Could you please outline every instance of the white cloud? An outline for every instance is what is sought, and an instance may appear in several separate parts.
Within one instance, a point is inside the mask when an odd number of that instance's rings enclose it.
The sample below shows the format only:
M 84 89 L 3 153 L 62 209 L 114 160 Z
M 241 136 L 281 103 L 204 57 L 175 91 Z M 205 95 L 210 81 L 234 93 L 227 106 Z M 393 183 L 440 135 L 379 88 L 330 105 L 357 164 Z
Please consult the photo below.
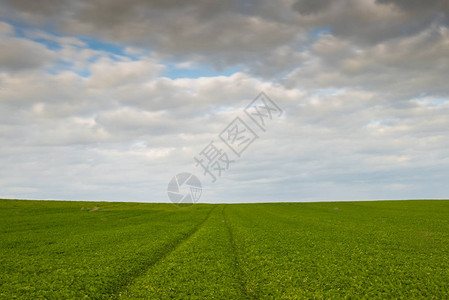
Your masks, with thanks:
M 41 39 L 54 42 L 62 46 L 72 46 L 85 47 L 86 43 L 79 39 L 74 37 L 62 36 L 57 36 L 53 35 L 41 30 L 33 29 L 35 30 L 26 30 L 25 32 L 26 36 L 32 39 Z
M 105 6 L 102 1 L 56 3 L 51 1 L 28 7 L 25 1 L 7 1 L 0 6 L 12 15 L 36 24 L 50 20 L 57 24 L 58 35 L 38 29 L 23 29 L 24 36 L 19 36 L 11 25 L 0 22 L 0 144 L 0 187 L 3 197 L 153 201 L 166 201 L 165 189 L 170 177 L 179 172 L 189 171 L 198 174 L 205 187 L 203 201 L 277 201 L 306 200 L 447 197 L 447 181 L 449 177 L 448 134 L 449 91 L 446 80 L 449 76 L 449 36 L 446 7 L 436 0 L 422 6 L 400 1 L 278 1 L 212 3 L 200 1 L 175 5 L 170 1 L 136 2 L 114 1 Z M 284 117 L 271 123 L 266 133 L 256 131 L 260 136 L 215 184 L 210 184 L 192 160 L 212 139 L 226 149 L 217 136 L 260 91 L 264 91 L 284 109 Z M 183 68 L 202 67 L 206 64 L 218 67 L 239 66 L 242 71 L 226 76 L 172 79 L 164 75 L 169 65 Z M 112 43 L 122 50 L 112 53 L 108 47 L 92 49 L 78 33 Z M 48 47 L 47 42 L 57 43 L 59 47 Z
M 99 89 L 105 89 L 115 87 L 115 88 L 126 83 L 135 82 L 141 83 L 150 78 L 153 78 L 158 75 L 164 70 L 164 66 L 155 62 L 150 60 L 128 61 L 116 61 L 106 57 L 102 57 L 88 67 L 91 72 L 91 76 L 87 80 L 89 87 Z

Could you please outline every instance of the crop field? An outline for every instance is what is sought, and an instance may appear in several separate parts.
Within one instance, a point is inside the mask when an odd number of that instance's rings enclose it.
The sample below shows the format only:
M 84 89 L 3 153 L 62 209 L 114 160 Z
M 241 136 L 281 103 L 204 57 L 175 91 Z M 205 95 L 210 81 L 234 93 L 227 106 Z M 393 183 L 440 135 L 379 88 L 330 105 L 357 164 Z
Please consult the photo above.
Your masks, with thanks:
M 80 298 L 103 299 L 164 299 L 168 298 L 247 299 L 347 298 L 411 298 L 443 299 L 449 297 L 449 201 L 444 200 L 257 204 L 199 204 L 183 207 L 166 204 L 0 200 L 0 299 L 76 299 Z

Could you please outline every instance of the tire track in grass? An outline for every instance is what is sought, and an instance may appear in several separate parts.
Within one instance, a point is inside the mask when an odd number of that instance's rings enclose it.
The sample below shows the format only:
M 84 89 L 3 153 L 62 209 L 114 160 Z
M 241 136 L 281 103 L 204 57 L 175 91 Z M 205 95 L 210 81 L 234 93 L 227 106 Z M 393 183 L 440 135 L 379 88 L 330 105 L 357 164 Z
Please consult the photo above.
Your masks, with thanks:
M 225 211 L 227 207 L 227 205 L 223 207 L 222 212 L 223 220 L 227 229 L 229 236 L 231 247 L 234 254 L 234 262 L 238 279 L 240 283 L 241 290 L 243 298 L 246 299 L 250 299 L 250 295 L 248 294 L 247 287 L 247 283 L 245 279 L 246 278 L 243 270 L 241 267 L 242 259 L 241 261 L 241 257 L 239 254 L 238 247 L 236 246 L 234 234 L 230 226 L 229 221 L 229 220 L 226 215 Z
M 178 239 L 168 243 L 166 247 L 162 247 L 155 252 L 154 252 L 149 261 L 144 268 L 142 268 L 130 275 L 129 279 L 121 285 L 118 285 L 110 295 L 110 298 L 114 299 L 119 297 L 123 291 L 134 282 L 134 280 L 144 274 L 152 267 L 167 256 L 178 248 L 183 242 L 187 240 L 198 231 L 209 218 L 210 218 L 212 211 L 216 209 L 216 207 L 212 207 L 208 212 L 205 218 L 197 224 L 189 231 L 184 234 Z
M 124 299 L 245 299 L 235 261 L 235 253 L 232 247 L 228 230 L 223 217 L 223 205 L 217 205 L 218 207 L 206 221 L 204 225 L 188 239 L 162 260 L 155 265 L 145 274 L 135 280 L 120 296 Z

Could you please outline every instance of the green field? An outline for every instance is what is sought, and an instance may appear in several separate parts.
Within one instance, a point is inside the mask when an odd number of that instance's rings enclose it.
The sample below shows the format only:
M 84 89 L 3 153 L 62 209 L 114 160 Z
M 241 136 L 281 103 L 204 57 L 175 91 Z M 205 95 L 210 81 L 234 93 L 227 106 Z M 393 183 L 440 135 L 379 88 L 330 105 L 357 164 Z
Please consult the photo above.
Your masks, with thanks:
M 21 299 L 121 298 L 128 299 L 203 298 L 227 299 L 364 298 L 427 298 L 444 299 L 449 297 L 449 201 L 443 200 L 358 202 L 208 205 L 204 204 L 182 207 L 166 204 L 109 203 L 0 200 L 0 299 Z

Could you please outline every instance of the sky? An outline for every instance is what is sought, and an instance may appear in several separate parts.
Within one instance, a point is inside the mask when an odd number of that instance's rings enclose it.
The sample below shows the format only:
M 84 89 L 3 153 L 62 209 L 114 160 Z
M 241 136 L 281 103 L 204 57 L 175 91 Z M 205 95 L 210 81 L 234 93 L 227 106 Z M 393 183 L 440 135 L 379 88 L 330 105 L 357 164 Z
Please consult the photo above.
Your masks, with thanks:
M 166 187 L 175 174 L 188 173 L 197 177 L 202 186 L 201 203 L 449 198 L 449 0 L 259 0 L 236 1 L 110 0 L 0 0 L 0 198 L 157 202 L 169 202 Z M 225 142 L 237 117 L 257 136 L 238 157 Z M 193 159 L 205 154 L 211 141 L 220 154 L 222 170 L 204 168 Z M 258 127 L 244 110 L 263 98 L 266 106 L 255 106 L 264 112 L 265 128 Z M 205 169 L 216 173 L 215 183 Z M 283 112 L 268 110 L 274 104 Z M 231 162 L 223 167 L 224 158 Z

